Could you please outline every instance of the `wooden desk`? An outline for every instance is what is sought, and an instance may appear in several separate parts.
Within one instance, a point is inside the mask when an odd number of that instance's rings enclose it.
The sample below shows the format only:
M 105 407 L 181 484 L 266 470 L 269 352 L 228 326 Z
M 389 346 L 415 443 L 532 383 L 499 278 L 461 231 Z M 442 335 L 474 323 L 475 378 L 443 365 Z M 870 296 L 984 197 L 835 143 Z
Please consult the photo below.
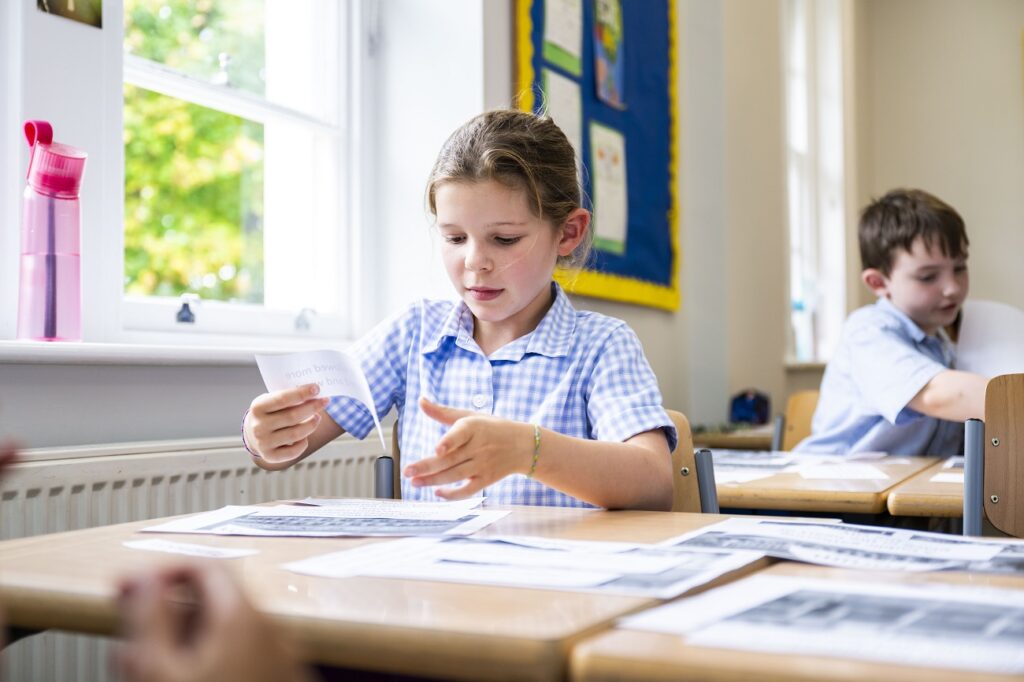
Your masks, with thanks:
M 993 682 L 1019 678 L 955 670 L 900 666 L 895 664 L 834 658 L 749 652 L 687 646 L 684 636 L 620 629 L 615 629 L 582 642 L 573 650 L 570 669 L 573 682 L 665 682 L 692 679 L 705 682 L 832 681 L 872 680 L 950 682 Z M 973 586 L 1006 587 L 1024 590 L 1024 578 L 983 574 L 931 573 L 875 573 L 824 568 L 785 562 L 766 569 L 768 574 L 865 581 L 918 584 L 926 582 L 969 583 Z
M 805 479 L 798 473 L 779 473 L 770 477 L 748 482 L 719 484 L 717 488 L 720 507 L 735 509 L 761 509 L 834 513 L 880 513 L 886 510 L 886 499 L 892 488 L 935 463 L 934 458 L 920 457 L 895 457 L 867 462 L 888 475 L 889 479 Z
M 752 450 L 770 450 L 772 445 L 772 429 L 771 424 L 757 427 L 729 432 L 705 432 L 694 434 L 693 439 L 694 447 L 698 448 Z
M 894 516 L 911 516 L 963 518 L 963 482 L 934 482 L 930 479 L 940 472 L 963 472 L 963 469 L 943 469 L 943 461 L 938 461 L 934 465 L 894 487 L 890 492 L 887 502 L 888 512 Z
M 0 542 L 0 601 L 6 609 L 8 624 L 31 629 L 58 629 L 106 635 L 116 633 L 115 583 L 116 577 L 182 558 L 123 547 L 124 540 L 162 537 L 184 542 L 260 550 L 258 555 L 226 561 L 257 605 L 296 637 L 307 660 L 359 669 L 467 680 L 564 680 L 571 646 L 580 638 L 606 628 L 620 615 L 658 603 L 654 599 L 418 581 L 362 578 L 336 579 L 316 578 L 284 571 L 280 564 L 380 540 L 240 537 L 136 533 L 155 521 L 149 521 Z M 481 534 L 519 534 L 566 538 L 654 542 L 722 520 L 716 515 L 600 511 L 520 507 Z

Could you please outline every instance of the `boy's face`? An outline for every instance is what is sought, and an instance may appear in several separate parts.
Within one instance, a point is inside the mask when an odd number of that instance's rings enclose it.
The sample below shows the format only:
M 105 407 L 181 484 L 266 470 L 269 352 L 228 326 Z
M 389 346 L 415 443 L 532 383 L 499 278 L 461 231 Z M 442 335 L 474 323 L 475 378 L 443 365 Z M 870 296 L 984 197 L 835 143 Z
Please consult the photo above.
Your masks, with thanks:
M 937 330 L 950 324 L 955 320 L 969 289 L 969 278 L 965 255 L 956 259 L 943 255 L 936 244 L 929 250 L 921 237 L 912 243 L 910 252 L 900 249 L 896 251 L 890 273 L 887 277 L 879 270 L 870 268 L 863 271 L 862 279 L 877 296 L 885 296 L 900 310 L 913 320 L 926 334 L 934 334 Z

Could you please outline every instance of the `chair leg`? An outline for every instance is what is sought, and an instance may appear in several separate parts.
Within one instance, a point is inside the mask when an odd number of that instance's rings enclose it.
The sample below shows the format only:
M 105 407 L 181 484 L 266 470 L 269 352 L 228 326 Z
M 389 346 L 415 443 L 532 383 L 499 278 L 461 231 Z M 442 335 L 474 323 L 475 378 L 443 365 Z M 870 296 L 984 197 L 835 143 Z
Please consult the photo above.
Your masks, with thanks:
M 384 454 L 376 459 L 374 467 L 374 496 L 379 499 L 394 499 L 394 461 L 392 457 Z
M 719 513 L 719 507 L 712 455 L 711 451 L 707 449 L 702 449 L 695 453 L 695 465 L 697 473 L 698 486 L 702 513 Z
M 785 430 L 785 416 L 780 414 L 776 416 L 774 420 L 772 437 L 771 442 L 771 450 L 777 452 L 782 450 Z
M 963 521 L 963 536 L 981 536 L 984 514 L 984 441 L 985 435 L 984 422 L 977 419 L 970 419 L 965 422 Z

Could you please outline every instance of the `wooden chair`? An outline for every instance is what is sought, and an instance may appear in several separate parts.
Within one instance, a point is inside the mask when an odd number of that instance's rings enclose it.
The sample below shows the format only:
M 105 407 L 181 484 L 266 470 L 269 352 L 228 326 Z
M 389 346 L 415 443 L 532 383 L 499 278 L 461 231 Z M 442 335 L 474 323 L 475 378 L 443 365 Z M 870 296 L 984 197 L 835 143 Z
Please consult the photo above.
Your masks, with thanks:
M 968 420 L 965 424 L 965 452 L 964 519 L 963 530 L 965 535 L 982 535 L 983 522 L 986 518 L 996 531 L 1018 538 L 1024 537 L 1024 374 L 1011 374 L 995 377 L 988 383 L 985 399 L 985 420 Z
M 798 443 L 811 434 L 811 423 L 818 401 L 820 392 L 816 390 L 805 390 L 794 393 L 788 398 L 785 415 L 776 418 L 772 450 L 791 451 Z
M 693 446 L 692 434 L 688 420 L 683 413 L 673 410 L 666 410 L 677 430 L 678 436 L 677 446 L 672 454 L 674 499 L 671 511 L 717 513 L 717 496 L 712 500 L 706 490 L 702 498 L 700 486 L 700 474 L 711 481 L 710 489 L 714 490 L 713 477 L 709 455 L 706 464 L 702 464 L 699 473 Z M 401 499 L 399 430 L 397 421 L 392 431 L 392 454 L 379 457 L 375 463 L 374 479 L 375 497 L 386 499 Z

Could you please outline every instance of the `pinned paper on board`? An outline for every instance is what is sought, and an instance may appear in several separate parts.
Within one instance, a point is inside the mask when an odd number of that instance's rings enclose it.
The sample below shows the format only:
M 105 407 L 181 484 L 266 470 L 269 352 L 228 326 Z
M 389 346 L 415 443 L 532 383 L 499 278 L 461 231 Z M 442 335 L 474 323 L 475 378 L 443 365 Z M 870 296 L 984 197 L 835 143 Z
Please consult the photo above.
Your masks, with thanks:
M 583 37 L 583 0 L 548 0 L 544 7 L 544 23 L 543 56 L 545 60 L 576 76 L 582 75 L 581 61 Z
M 595 19 L 593 24 L 594 42 L 594 73 L 597 97 L 606 104 L 617 109 L 625 109 L 624 84 L 625 79 L 624 54 L 624 34 L 621 4 L 619 0 L 594 0 Z
M 990 378 L 1001 375 L 1024 372 L 1024 310 L 1000 302 L 980 300 L 969 300 L 964 303 L 958 341 L 956 369 L 977 373 Z
M 582 109 L 580 87 L 576 82 L 550 69 L 543 69 L 543 89 L 546 99 L 546 112 L 565 134 L 570 143 L 573 147 L 578 165 L 582 158 Z
M 272 392 L 314 383 L 320 386 L 320 397 L 344 396 L 358 400 L 368 409 L 375 423 L 382 447 L 386 449 L 383 432 L 367 380 L 357 360 L 345 352 L 333 350 L 322 350 L 278 355 L 257 354 L 255 358 L 267 389 Z
M 619 255 L 625 252 L 628 220 L 628 207 L 626 173 L 626 157 L 625 138 L 619 131 L 596 123 L 591 123 L 590 130 L 593 187 L 594 225 L 594 247 Z

